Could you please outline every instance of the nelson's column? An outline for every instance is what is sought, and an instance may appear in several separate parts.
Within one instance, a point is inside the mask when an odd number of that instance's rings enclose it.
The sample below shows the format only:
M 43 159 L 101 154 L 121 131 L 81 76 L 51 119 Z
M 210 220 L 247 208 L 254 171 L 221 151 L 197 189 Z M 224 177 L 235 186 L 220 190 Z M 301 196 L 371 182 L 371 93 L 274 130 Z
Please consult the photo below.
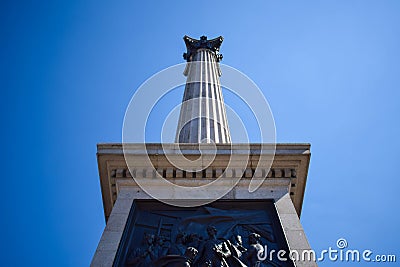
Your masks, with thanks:
M 302 253 L 311 249 L 299 220 L 301 212 L 310 158 L 310 144 L 274 144 L 271 158 L 271 144 L 232 144 L 220 82 L 221 71 L 219 62 L 223 58 L 219 51 L 223 37 L 208 40 L 204 35 L 199 40 L 184 36 L 187 52 L 183 55 L 187 65 L 184 74 L 187 78 L 174 144 L 146 144 L 130 143 L 97 145 L 97 155 L 106 225 L 92 261 L 91 266 L 231 266 L 316 266 L 316 262 L 301 257 Z M 165 182 L 187 188 L 193 187 L 193 199 L 178 190 L 171 193 Z M 214 196 L 213 190 L 205 188 L 211 184 L 217 190 L 219 186 L 232 186 L 222 197 Z M 249 186 L 255 181 L 261 184 L 255 191 L 249 190 Z M 295 257 L 299 260 L 290 260 L 289 255 Z M 155 193 L 149 195 L 148 187 Z M 284 251 L 280 255 L 272 251 Z

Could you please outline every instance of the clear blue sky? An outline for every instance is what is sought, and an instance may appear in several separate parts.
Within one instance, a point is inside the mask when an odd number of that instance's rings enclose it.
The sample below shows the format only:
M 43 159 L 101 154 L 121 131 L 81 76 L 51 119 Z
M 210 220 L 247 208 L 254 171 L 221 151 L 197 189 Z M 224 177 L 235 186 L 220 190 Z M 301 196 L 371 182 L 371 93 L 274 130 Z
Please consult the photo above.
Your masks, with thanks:
M 334 245 L 339 237 L 347 238 L 350 248 L 371 249 L 378 253 L 396 253 L 400 261 L 398 227 L 400 223 L 398 210 L 400 131 L 399 123 L 400 45 L 400 1 L 256 1 L 237 5 L 227 1 L 183 1 L 172 4 L 168 1 L 72 1 L 2 1 L 0 5 L 1 118 L 2 122 L 1 249 L 1 266 L 88 266 L 105 226 L 96 158 L 96 144 L 100 142 L 120 142 L 123 117 L 130 98 L 141 83 L 155 73 L 171 65 L 183 62 L 182 55 L 185 49 L 182 37 L 186 34 L 197 38 L 204 34 L 210 37 L 223 35 L 225 39 L 221 51 L 224 56 L 223 62 L 244 72 L 259 85 L 269 102 L 276 121 L 277 142 L 308 142 L 312 144 L 312 156 L 301 220 L 313 249 L 321 250 Z M 344 263 L 325 263 L 320 266 L 344 266 Z

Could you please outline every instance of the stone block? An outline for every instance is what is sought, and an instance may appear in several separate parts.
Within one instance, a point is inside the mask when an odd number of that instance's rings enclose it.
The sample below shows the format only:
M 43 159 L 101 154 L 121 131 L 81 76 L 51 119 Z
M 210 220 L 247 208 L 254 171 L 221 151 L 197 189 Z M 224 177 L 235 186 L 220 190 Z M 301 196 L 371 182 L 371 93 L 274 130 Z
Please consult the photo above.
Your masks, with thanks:
M 234 173 L 233 174 L 233 169 L 229 168 L 225 170 L 225 177 L 230 178 L 232 178 Z
M 135 194 L 133 190 L 119 190 L 118 195 L 118 199 L 130 199 L 130 200 L 134 199 L 134 196 Z
M 106 267 L 113 266 L 114 259 L 116 254 L 117 250 L 96 250 L 95 254 L 90 265 L 92 267 Z
M 287 168 L 283 169 L 283 176 L 286 178 L 290 178 L 291 176 L 291 169 Z
M 279 219 L 280 217 L 281 224 L 285 231 L 286 230 L 303 230 L 298 216 L 296 215 L 298 214 L 288 213 L 282 213 L 284 214 L 279 214 Z
M 143 172 L 145 172 L 145 177 L 148 178 L 154 178 L 154 170 L 152 169 L 147 169 Z
M 105 230 L 103 233 L 98 246 L 97 249 L 98 250 L 117 250 L 122 236 L 122 232 L 117 231 L 113 231 Z
M 175 174 L 176 178 L 183 178 L 183 171 L 181 169 L 177 169 L 175 170 L 176 174 L 176 176 Z
M 255 172 L 254 173 L 254 177 L 258 178 L 262 178 L 263 176 L 263 169 L 259 168 L 256 168 Z
M 234 173 L 235 177 L 239 178 L 237 177 L 242 177 L 244 173 L 243 169 L 235 168 L 234 171 L 235 175 Z
M 251 178 L 252 176 L 252 169 L 251 168 L 247 168 L 245 171 L 245 177 L 247 178 Z
M 267 188 L 263 186 L 259 187 L 256 191 L 252 192 L 249 192 L 249 180 L 244 180 L 247 182 L 240 181 L 236 186 L 234 189 L 234 193 L 235 199 L 275 199 L 279 198 L 287 192 L 287 188 L 280 186 L 271 186 Z
M 274 177 L 277 178 L 281 178 L 282 176 L 282 170 L 280 169 L 274 169 L 274 175 L 275 173 Z
M 126 199 L 121 198 L 118 196 L 117 200 L 114 205 L 112 212 L 112 213 L 129 214 L 129 212 L 131 208 L 133 201 L 133 199 L 125 198 Z
M 195 172 L 195 178 L 203 178 L 203 172 L 202 171 L 199 171 Z
M 173 168 L 167 168 L 166 171 L 166 178 L 173 178 Z
M 285 194 L 285 195 L 275 202 L 275 206 L 277 210 L 278 214 L 297 214 L 295 208 L 291 199 L 288 193 Z
M 144 170 L 142 169 L 136 169 L 135 172 L 135 177 L 141 178 L 145 177 L 144 174 Z
M 225 195 L 221 198 L 223 199 L 235 199 L 234 192 L 234 190 L 229 191 L 226 195 Z
M 120 178 L 124 177 L 123 172 L 124 174 L 124 169 L 120 169 L 122 168 L 116 170 L 116 178 Z
M 290 250 L 297 250 L 306 249 L 310 249 L 310 247 L 304 232 L 303 230 L 287 230 L 289 231 L 285 231 L 285 234 L 288 244 Z
M 105 230 L 106 231 L 120 232 L 122 233 L 125 227 L 126 222 L 129 214 L 127 213 L 114 213 L 114 208 L 109 218 L 108 219 L 107 224 Z

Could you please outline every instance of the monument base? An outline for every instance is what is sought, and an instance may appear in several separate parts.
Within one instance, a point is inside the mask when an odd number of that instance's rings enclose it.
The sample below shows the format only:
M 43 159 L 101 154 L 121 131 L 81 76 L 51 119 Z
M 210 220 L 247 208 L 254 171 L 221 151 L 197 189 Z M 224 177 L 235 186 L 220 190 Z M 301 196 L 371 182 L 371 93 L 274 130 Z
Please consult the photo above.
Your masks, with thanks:
M 90 266 L 186 266 L 186 262 L 190 266 L 207 266 L 210 260 L 215 260 L 207 248 L 213 247 L 224 260 L 221 266 L 253 266 L 257 259 L 253 257 L 255 251 L 259 252 L 261 247 L 265 253 L 259 254 L 266 257 L 258 266 L 317 266 L 314 261 L 305 259 L 298 261 L 291 261 L 288 257 L 294 250 L 297 256 L 311 249 L 299 220 L 304 192 L 310 155 L 308 144 L 281 144 L 277 145 L 275 158 L 267 177 L 255 192 L 250 193 L 248 189 L 249 181 L 257 175 L 252 168 L 258 156 L 252 153 L 247 169 L 238 184 L 220 200 L 198 207 L 183 208 L 171 206 L 153 199 L 138 186 L 126 166 L 120 144 L 106 144 L 98 146 L 98 158 L 105 213 L 107 224 Z M 162 154 L 156 148 L 160 145 L 154 144 L 152 155 L 159 173 L 178 184 L 183 183 L 197 185 L 213 179 L 213 177 L 198 177 L 190 178 L 176 177 L 177 173 Z M 217 153 L 215 162 L 208 168 L 212 174 L 219 173 L 224 167 L 225 155 Z M 189 144 L 180 147 L 181 152 L 189 154 L 195 151 Z M 187 247 L 193 247 L 197 252 L 192 251 L 186 252 Z M 138 157 L 147 151 L 135 151 Z M 241 255 L 234 254 L 243 250 Z M 232 178 L 225 177 L 227 182 Z M 241 235 L 242 243 L 238 240 Z

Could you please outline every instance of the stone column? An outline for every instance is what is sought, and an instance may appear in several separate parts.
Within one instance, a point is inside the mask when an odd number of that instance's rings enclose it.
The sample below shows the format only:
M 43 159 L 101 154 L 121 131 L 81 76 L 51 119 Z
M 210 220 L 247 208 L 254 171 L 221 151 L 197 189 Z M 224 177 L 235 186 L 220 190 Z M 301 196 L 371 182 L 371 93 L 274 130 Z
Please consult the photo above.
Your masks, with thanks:
M 184 38 L 187 48 L 187 52 L 183 55 L 187 61 L 187 65 L 184 74 L 187 78 L 180 114 L 176 136 L 176 143 L 230 143 L 231 141 L 224 102 L 219 78 L 221 74 L 218 62 L 223 58 L 219 52 L 219 48 L 224 38 L 220 37 L 207 41 L 207 37 L 203 36 L 198 40 L 185 36 Z

